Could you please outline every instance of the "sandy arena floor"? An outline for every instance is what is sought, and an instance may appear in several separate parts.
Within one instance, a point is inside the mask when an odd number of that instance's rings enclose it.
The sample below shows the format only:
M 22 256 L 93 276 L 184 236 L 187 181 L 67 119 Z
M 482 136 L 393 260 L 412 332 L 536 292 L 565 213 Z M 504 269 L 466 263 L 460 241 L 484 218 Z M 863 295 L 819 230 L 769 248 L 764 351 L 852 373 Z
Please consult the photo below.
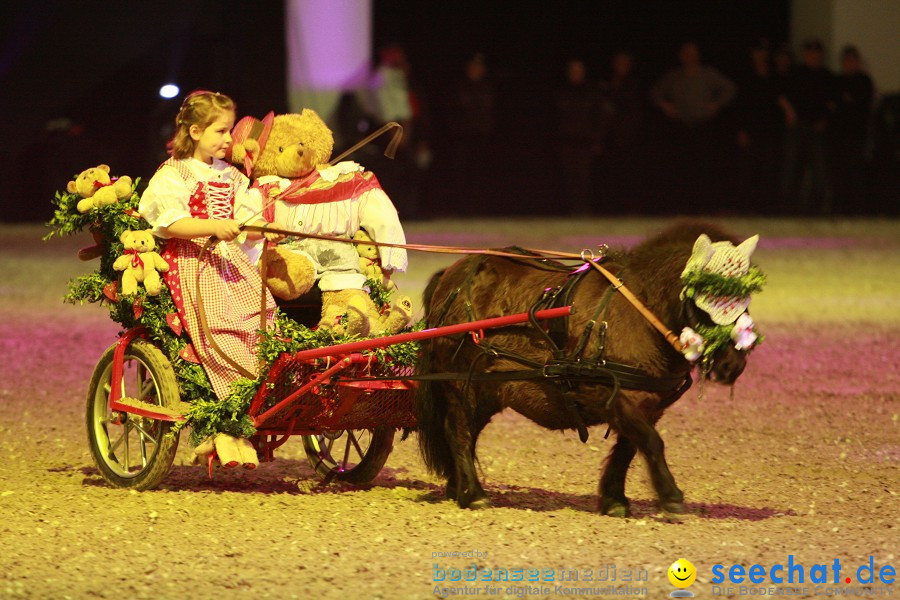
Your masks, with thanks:
M 900 565 L 900 221 L 724 221 L 741 235 L 762 234 L 756 260 L 769 276 L 768 288 L 753 302 L 753 315 L 767 335 L 730 398 L 729 390 L 707 385 L 702 400 L 695 387 L 669 410 L 660 423 L 670 466 L 687 499 L 688 514 L 675 524 L 659 516 L 641 460 L 630 471 L 628 490 L 637 515 L 622 521 L 595 513 L 599 468 L 611 444 L 597 427 L 583 446 L 575 434 L 545 431 L 515 414 L 504 414 L 488 427 L 479 444 L 482 477 L 496 508 L 467 512 L 442 499 L 442 483 L 425 472 L 414 439 L 399 441 L 380 476 L 369 486 L 321 486 L 307 462 L 300 441 L 290 441 L 274 461 L 253 472 L 218 472 L 210 482 L 202 468 L 189 466 L 189 447 L 184 437 L 174 469 L 158 490 L 140 493 L 107 488 L 91 460 L 84 425 L 85 394 L 93 366 L 119 332 L 101 307 L 63 305 L 66 280 L 95 266 L 77 261 L 75 250 L 88 244 L 88 236 L 41 242 L 41 226 L 0 226 L 0 460 L 0 596 L 31 598 L 422 598 L 467 595 L 502 597 L 627 595 L 662 598 L 674 590 L 665 572 L 681 556 L 695 565 L 698 579 L 689 589 L 698 597 L 766 595 L 886 597 L 897 588 L 878 580 Z M 661 225 L 661 220 L 447 221 L 407 224 L 410 241 L 462 245 L 524 245 L 574 251 L 601 242 L 632 244 Z M 397 279 L 404 291 L 417 298 L 429 275 L 452 258 L 413 255 L 411 272 Z M 770 568 L 790 562 L 804 569 L 805 583 L 771 584 Z M 731 565 L 765 568 L 764 583 L 729 583 Z M 481 581 L 486 569 L 524 569 L 525 582 Z M 449 581 L 473 562 L 479 570 L 479 582 Z M 815 564 L 828 566 L 828 584 L 812 583 Z M 544 577 L 553 568 L 554 581 L 527 582 L 528 574 Z M 871 559 L 876 581 L 864 584 Z M 839 583 L 832 582 L 835 559 L 841 567 Z M 715 583 L 715 565 L 726 581 Z

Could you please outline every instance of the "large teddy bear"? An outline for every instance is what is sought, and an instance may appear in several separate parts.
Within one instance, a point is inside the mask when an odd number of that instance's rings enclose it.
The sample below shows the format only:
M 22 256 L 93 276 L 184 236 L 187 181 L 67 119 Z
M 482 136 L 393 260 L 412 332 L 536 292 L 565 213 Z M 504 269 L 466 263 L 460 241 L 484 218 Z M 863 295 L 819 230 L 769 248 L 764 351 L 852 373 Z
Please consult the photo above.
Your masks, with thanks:
M 155 250 L 155 240 L 150 230 L 142 230 L 134 231 L 126 230 L 121 234 L 120 239 L 124 246 L 124 254 L 116 259 L 113 265 L 114 270 L 123 272 L 121 290 L 123 295 L 132 295 L 136 293 L 138 288 L 138 283 L 143 283 L 148 295 L 154 296 L 160 293 L 162 286 L 159 272 L 168 271 L 169 265 Z
M 262 193 L 265 218 L 299 233 L 351 239 L 363 227 L 379 242 L 405 244 L 405 236 L 395 208 L 373 174 L 356 163 L 348 161 L 332 165 L 328 163 L 333 147 L 332 132 L 314 110 L 304 109 L 301 113 L 275 116 L 267 133 L 265 146 L 259 148 L 256 142 L 249 144 L 259 158 L 249 160 L 243 140 L 236 139 L 231 150 L 231 161 L 249 166 L 256 181 L 254 185 Z M 407 297 L 402 298 L 383 315 L 373 303 L 364 288 L 366 277 L 360 270 L 359 257 L 353 243 L 302 237 L 289 239 L 269 252 L 270 263 L 283 264 L 277 276 L 286 278 L 293 288 L 302 289 L 307 286 L 310 268 L 314 269 L 314 277 L 323 293 L 323 309 L 319 327 L 342 333 L 363 335 L 395 332 L 408 325 L 411 315 L 411 303 Z M 405 271 L 408 262 L 405 249 L 382 246 L 378 249 L 382 267 L 388 274 L 396 270 Z
M 126 175 L 113 180 L 109 176 L 110 169 L 108 165 L 102 164 L 82 171 L 73 181 L 67 183 L 67 192 L 77 194 L 83 198 L 75 206 L 80 213 L 85 213 L 94 208 L 106 205 L 114 204 L 132 195 L 132 179 Z

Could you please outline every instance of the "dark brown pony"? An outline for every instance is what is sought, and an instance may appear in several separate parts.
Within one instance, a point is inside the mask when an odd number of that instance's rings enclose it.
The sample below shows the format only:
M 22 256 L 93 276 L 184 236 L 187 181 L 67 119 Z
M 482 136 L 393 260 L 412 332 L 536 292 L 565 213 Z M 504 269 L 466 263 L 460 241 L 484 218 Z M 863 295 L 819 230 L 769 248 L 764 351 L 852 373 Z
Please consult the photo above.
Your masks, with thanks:
M 416 399 L 420 449 L 428 469 L 447 479 L 446 496 L 456 500 L 461 508 L 479 508 L 491 505 L 475 471 L 475 451 L 478 435 L 494 415 L 509 407 L 549 430 L 578 429 L 586 435 L 586 427 L 606 423 L 617 435 L 599 484 L 599 510 L 605 515 L 628 516 L 630 504 L 625 494 L 626 472 L 637 450 L 644 454 L 662 510 L 674 513 L 683 512 L 683 493 L 677 486 L 664 458 L 664 443 L 654 426 L 668 406 L 682 395 L 689 385 L 692 366 L 621 294 L 612 291 L 608 280 L 591 268 L 569 299 L 576 310 L 556 345 L 533 325 L 519 325 L 485 331 L 481 342 L 469 335 L 437 338 L 424 342 L 417 374 L 458 374 L 455 380 L 436 375 L 421 382 Z M 483 255 L 466 257 L 433 276 L 425 292 L 426 326 L 430 327 L 528 311 L 546 288 L 560 286 L 569 278 L 568 270 L 558 270 L 546 262 Z M 690 222 L 674 226 L 627 252 L 612 254 L 603 264 L 621 277 L 630 290 L 660 319 L 677 334 L 685 326 L 711 322 L 706 314 L 680 298 L 682 287 L 680 277 L 699 235 L 704 232 L 714 240 L 737 241 L 712 225 Z M 603 360 L 634 368 L 651 382 L 647 385 L 628 385 L 634 373 L 624 370 L 620 389 L 607 377 L 541 377 L 541 365 L 558 364 L 560 356 L 571 357 L 574 353 L 585 359 L 580 363 L 569 364 L 567 373 L 581 373 L 578 368 L 589 362 L 602 376 Z M 716 381 L 731 385 L 745 368 L 745 353 L 728 344 L 716 354 L 706 375 Z M 583 341 L 585 326 L 593 319 L 609 324 L 604 335 L 600 325 Z

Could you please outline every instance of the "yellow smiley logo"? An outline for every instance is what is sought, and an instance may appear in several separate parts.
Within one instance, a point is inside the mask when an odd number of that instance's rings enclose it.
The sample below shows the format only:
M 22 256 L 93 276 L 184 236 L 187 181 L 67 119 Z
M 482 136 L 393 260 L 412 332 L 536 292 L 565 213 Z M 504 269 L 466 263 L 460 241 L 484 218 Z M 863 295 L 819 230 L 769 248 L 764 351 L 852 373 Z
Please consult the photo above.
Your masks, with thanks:
M 668 570 L 668 578 L 672 585 L 679 588 L 687 588 L 695 581 L 697 572 L 693 564 L 685 559 L 681 557 L 671 565 Z

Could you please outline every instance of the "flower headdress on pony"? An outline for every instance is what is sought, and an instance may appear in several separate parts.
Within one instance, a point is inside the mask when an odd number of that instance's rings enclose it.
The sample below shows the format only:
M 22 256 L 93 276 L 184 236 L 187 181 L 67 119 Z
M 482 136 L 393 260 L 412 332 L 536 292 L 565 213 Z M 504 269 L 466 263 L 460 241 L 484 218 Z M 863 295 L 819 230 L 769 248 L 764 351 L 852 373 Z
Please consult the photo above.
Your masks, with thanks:
M 713 326 L 697 325 L 697 332 L 687 326 L 681 336 L 686 358 L 692 363 L 701 357 L 709 357 L 725 344 L 733 342 L 737 350 L 749 350 L 762 341 L 747 310 L 749 306 L 752 294 L 759 292 L 765 283 L 765 275 L 756 267 L 750 265 L 750 257 L 758 244 L 759 236 L 755 235 L 736 246 L 728 241 L 713 242 L 703 233 L 695 242 L 691 256 L 681 276 L 683 287 L 681 294 L 682 299 L 692 300 L 697 307 L 707 313 L 713 322 Z

